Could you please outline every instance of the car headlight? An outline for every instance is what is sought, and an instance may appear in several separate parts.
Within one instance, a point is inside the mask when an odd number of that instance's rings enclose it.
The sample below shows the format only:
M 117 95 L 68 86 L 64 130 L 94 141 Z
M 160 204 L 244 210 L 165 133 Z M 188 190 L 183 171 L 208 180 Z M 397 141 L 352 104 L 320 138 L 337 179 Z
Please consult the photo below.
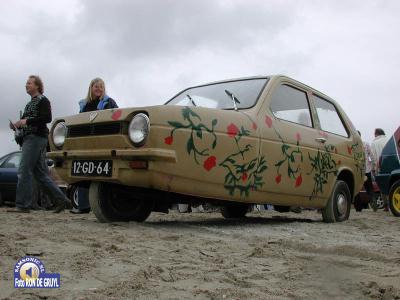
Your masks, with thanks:
M 134 116 L 129 125 L 129 129 L 128 131 L 130 140 L 131 140 L 136 147 L 142 146 L 145 142 L 150 130 L 150 122 L 149 118 L 146 114 L 142 113 L 138 113 L 138 114 Z
M 53 130 L 52 135 L 53 142 L 54 144 L 57 148 L 61 148 L 64 144 L 67 133 L 67 128 L 64 122 L 61 122 L 57 123 Z

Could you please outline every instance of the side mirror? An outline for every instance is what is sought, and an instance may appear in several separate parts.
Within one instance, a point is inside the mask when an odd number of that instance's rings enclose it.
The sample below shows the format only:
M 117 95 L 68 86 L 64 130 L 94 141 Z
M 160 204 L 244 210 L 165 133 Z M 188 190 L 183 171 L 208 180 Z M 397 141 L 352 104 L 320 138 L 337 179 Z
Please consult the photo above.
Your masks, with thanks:
M 54 166 L 54 161 L 51 159 L 47 159 L 47 166 L 50 167 Z

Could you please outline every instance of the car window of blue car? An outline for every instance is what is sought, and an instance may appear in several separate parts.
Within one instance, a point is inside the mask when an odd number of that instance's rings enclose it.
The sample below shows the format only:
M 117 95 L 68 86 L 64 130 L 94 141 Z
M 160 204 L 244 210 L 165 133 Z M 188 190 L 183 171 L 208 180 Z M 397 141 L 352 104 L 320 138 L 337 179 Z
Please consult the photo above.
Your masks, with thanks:
M 3 163 L 2 168 L 18 168 L 21 160 L 21 153 L 16 153 L 14 154 L 13 154 Z

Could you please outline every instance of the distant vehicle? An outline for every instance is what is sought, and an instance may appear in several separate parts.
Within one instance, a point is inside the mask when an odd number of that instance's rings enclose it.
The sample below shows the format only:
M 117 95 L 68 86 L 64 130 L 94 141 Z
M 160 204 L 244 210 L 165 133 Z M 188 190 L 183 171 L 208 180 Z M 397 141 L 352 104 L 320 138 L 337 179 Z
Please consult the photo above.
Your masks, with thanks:
M 54 160 L 57 172 L 67 183 L 89 187 L 89 201 L 93 212 L 101 222 L 122 221 L 144 221 L 153 210 L 167 212 L 170 206 L 177 203 L 198 204 L 208 203 L 220 206 L 224 218 L 243 218 L 252 204 L 273 204 L 276 209 L 287 211 L 290 206 L 310 208 L 321 208 L 323 220 L 327 222 L 340 222 L 348 219 L 353 198 L 359 191 L 363 183 L 365 162 L 363 145 L 359 135 L 345 113 L 335 101 L 322 93 L 289 77 L 278 75 L 225 80 L 188 88 L 179 93 L 164 105 L 96 111 L 59 118 L 52 124 L 49 138 L 51 150 L 47 155 Z
M 0 158 L 0 205 L 6 202 L 15 202 L 17 184 L 18 180 L 17 175 L 21 159 L 21 151 L 16 151 L 8 154 Z M 59 187 L 66 193 L 68 185 L 60 178 L 54 169 L 54 162 L 48 158 L 46 161 L 49 168 L 50 175 Z
M 362 211 L 362 209 L 368 209 L 370 205 L 371 207 L 372 208 L 377 209 L 381 209 L 384 207 L 384 203 L 382 197 L 379 187 L 376 181 L 372 181 L 372 182 L 374 197 L 373 199 L 370 199 L 370 197 L 366 191 L 364 185 L 361 190 L 356 196 L 354 200 L 354 206 L 357 212 L 358 211 Z
M 378 173 L 376 176 L 376 180 L 379 186 L 382 193 L 388 197 L 389 207 L 394 216 L 400 217 L 400 126 L 388 141 L 383 150 L 381 156 L 379 160 L 379 168 Z

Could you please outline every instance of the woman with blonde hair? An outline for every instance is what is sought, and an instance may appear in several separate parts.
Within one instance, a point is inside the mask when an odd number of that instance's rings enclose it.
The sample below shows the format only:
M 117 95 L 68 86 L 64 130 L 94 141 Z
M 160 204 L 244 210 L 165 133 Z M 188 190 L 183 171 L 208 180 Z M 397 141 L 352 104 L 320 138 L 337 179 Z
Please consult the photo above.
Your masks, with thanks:
M 104 81 L 100 78 L 96 78 L 91 81 L 89 86 L 88 91 L 86 98 L 79 101 L 80 112 L 86 112 L 90 111 L 107 109 L 114 108 L 119 108 L 115 101 L 106 94 L 105 85 Z
M 106 94 L 105 85 L 104 81 L 100 78 L 94 78 L 90 83 L 88 90 L 87 97 L 79 101 L 80 113 L 113 108 L 119 108 L 116 102 Z M 78 206 L 76 209 L 75 207 L 69 212 L 76 214 L 82 214 L 90 212 L 90 206 L 88 196 L 88 188 L 84 187 L 78 187 Z

